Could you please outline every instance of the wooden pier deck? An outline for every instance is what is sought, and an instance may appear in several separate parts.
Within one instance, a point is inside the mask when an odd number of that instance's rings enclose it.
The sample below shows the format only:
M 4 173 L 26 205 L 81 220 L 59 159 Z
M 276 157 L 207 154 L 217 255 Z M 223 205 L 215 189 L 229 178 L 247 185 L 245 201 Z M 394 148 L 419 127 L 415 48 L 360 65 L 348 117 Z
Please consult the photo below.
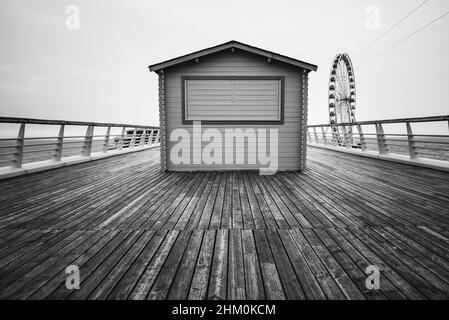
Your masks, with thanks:
M 159 149 L 153 149 L 11 179 L 0 182 L 0 298 L 19 299 L 341 299 L 449 299 L 449 173 L 385 162 L 310 147 L 308 166 L 306 173 L 280 173 L 272 177 L 260 176 L 255 172 L 163 173 L 159 170 Z M 80 270 L 81 288 L 70 292 L 65 286 L 65 267 L 76 264 Z M 368 291 L 365 286 L 366 268 L 369 264 L 380 268 L 380 290 Z

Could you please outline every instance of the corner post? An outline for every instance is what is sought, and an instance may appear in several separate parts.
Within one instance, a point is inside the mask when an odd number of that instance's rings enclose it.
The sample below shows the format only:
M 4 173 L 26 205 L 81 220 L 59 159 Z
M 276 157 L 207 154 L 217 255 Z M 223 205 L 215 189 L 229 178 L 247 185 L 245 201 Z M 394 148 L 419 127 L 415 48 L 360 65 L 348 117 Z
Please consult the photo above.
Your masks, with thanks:
M 60 130 L 58 135 L 56 152 L 54 158 L 55 161 L 61 161 L 63 149 L 64 136 L 65 126 L 63 123 L 60 127 Z
M 25 135 L 25 123 L 21 123 L 18 135 L 16 142 L 16 153 L 13 162 L 13 166 L 17 168 L 22 168 L 23 160 L 24 141 Z
M 307 155 L 307 146 L 308 126 L 307 128 L 308 122 L 308 74 L 307 70 L 302 70 L 301 81 L 302 86 L 301 87 L 302 94 L 301 95 L 302 100 L 301 115 L 301 132 L 300 151 L 299 158 L 300 156 L 299 167 L 299 171 L 303 171 L 306 169 Z
M 164 70 L 160 70 L 159 75 L 159 84 L 158 82 L 159 88 L 159 126 L 158 137 L 160 140 L 161 153 L 160 151 L 161 159 L 161 171 L 167 171 L 167 159 L 166 136 L 167 135 L 166 130 L 165 97 L 166 93 L 165 82 L 165 75 Z

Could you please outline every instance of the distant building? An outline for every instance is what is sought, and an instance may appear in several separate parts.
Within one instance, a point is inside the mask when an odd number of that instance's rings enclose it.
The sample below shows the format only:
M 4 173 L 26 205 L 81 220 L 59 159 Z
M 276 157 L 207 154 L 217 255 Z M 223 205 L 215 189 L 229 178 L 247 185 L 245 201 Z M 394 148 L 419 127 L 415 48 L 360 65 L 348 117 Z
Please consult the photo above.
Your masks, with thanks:
M 266 131 L 266 153 L 276 146 L 278 154 L 277 169 L 295 171 L 304 169 L 306 157 L 308 73 L 318 69 L 315 65 L 234 41 L 226 43 L 153 65 L 148 68 L 159 75 L 159 87 L 161 142 L 161 164 L 163 170 L 174 171 L 219 170 L 249 170 L 265 168 L 258 157 L 254 163 L 253 156 L 262 151 L 259 144 L 255 148 L 253 134 L 257 134 L 257 144 L 262 140 L 258 130 Z M 190 134 L 189 149 L 182 149 L 184 160 L 179 160 L 179 141 L 176 137 L 180 130 Z M 246 136 L 243 141 L 225 141 L 226 129 L 234 129 Z M 230 155 L 235 157 L 240 152 L 245 154 L 244 159 L 230 161 Z M 194 125 L 201 124 L 202 139 L 193 129 Z M 215 162 L 205 158 L 212 147 L 214 147 L 213 157 Z M 270 135 L 270 129 L 277 132 L 277 143 Z M 216 138 L 217 134 L 221 134 L 223 140 Z M 216 139 L 209 139 L 212 134 Z

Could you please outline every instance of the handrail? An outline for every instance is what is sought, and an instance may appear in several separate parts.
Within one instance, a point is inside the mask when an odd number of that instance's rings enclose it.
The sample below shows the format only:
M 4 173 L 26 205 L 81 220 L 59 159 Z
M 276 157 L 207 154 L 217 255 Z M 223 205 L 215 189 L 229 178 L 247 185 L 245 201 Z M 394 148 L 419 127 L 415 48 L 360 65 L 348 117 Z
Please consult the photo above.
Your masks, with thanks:
M 353 123 L 330 124 L 312 125 L 307 126 L 310 128 L 317 128 L 325 126 L 345 126 L 364 125 L 383 124 L 406 123 L 415 123 L 430 122 L 434 122 L 449 121 L 449 115 L 444 116 L 423 117 L 415 118 L 405 118 L 395 119 L 379 120 L 361 121 Z
M 24 165 L 38 166 L 48 160 L 59 163 L 72 163 L 88 161 L 125 152 L 138 151 L 150 147 L 160 146 L 160 128 L 155 126 L 89 122 L 6 117 L 0 117 L 0 124 L 19 124 L 17 138 L 0 139 L 0 163 L 11 165 L 7 167 L 1 167 L 3 171 L 9 168 L 22 169 Z M 48 126 L 59 126 L 59 132 L 57 136 L 46 135 L 26 137 L 26 128 L 28 124 Z M 85 135 L 69 135 L 65 134 L 67 126 L 78 126 L 86 129 Z M 112 136 L 110 128 L 121 128 L 121 133 Z M 106 133 L 93 134 L 97 127 L 106 128 Z
M 32 118 L 27 118 L 5 117 L 0 117 L 0 123 L 21 123 L 32 124 L 55 125 L 64 125 L 85 126 L 108 127 L 132 127 L 147 128 L 151 128 L 158 129 L 158 127 L 154 126 L 141 125 L 129 124 L 105 123 L 91 122 L 73 121 L 61 120 L 36 119 Z
M 419 123 L 429 123 L 429 125 L 438 122 L 447 122 L 449 130 L 449 115 L 442 116 L 380 120 L 370 121 L 362 121 L 353 123 L 310 125 L 307 130 L 309 145 L 319 146 L 366 156 L 379 158 L 387 160 L 410 163 L 440 169 L 449 170 L 449 132 L 445 134 L 418 134 L 414 133 L 412 125 Z M 386 124 L 405 124 L 404 128 L 406 133 L 390 132 L 386 132 L 382 126 Z M 375 133 L 369 133 L 365 132 L 364 127 L 369 125 L 375 125 Z

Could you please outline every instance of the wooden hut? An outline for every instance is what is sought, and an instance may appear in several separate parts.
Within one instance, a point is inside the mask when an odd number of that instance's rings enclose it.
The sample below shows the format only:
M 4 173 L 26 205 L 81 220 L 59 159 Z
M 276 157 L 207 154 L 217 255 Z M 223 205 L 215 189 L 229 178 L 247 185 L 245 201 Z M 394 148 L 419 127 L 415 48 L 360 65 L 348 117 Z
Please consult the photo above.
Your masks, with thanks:
M 262 161 L 263 152 L 277 152 L 277 171 L 297 171 L 304 169 L 306 158 L 308 73 L 318 69 L 315 65 L 235 41 L 231 41 L 226 43 L 149 66 L 150 71 L 156 72 L 159 77 L 159 97 L 161 140 L 161 165 L 163 171 L 236 170 L 259 170 L 267 167 L 267 161 Z M 265 138 L 266 146 L 262 144 Z

